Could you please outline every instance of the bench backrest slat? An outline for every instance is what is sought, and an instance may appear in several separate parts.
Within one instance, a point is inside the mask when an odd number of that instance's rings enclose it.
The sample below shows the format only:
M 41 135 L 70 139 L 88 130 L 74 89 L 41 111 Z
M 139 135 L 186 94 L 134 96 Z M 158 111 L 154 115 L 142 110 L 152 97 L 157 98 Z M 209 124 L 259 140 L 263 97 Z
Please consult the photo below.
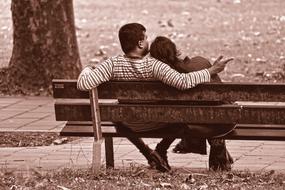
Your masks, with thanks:
M 207 83 L 201 84 L 194 88 L 182 91 L 158 82 L 150 81 L 114 81 L 101 84 L 98 88 L 98 93 L 99 99 L 112 99 L 131 100 L 135 101 L 140 100 L 179 100 L 196 101 L 198 100 L 203 101 L 207 100 L 208 101 L 256 101 L 279 102 L 285 102 L 285 84 L 259 84 L 261 83 L 253 84 L 227 83 Z M 89 98 L 89 92 L 79 91 L 76 87 L 76 80 L 53 80 L 53 88 L 54 98 Z

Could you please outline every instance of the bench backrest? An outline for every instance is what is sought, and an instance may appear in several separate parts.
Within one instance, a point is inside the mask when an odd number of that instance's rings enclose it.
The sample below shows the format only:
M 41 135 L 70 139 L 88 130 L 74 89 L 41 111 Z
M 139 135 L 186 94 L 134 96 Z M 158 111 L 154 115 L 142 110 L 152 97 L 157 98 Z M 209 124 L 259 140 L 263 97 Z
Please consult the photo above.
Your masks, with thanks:
M 259 105 L 245 104 L 239 105 L 235 104 L 213 105 L 211 102 L 207 105 L 193 105 L 193 101 L 227 101 L 225 102 L 242 101 L 277 102 L 285 102 L 285 84 L 248 84 L 226 83 L 209 83 L 201 84 L 194 88 L 182 91 L 158 82 L 150 81 L 113 81 L 98 86 L 98 94 L 100 106 L 100 113 L 102 121 L 115 121 L 138 122 L 152 121 L 159 122 L 175 122 L 224 124 L 238 123 L 245 124 L 285 124 L 285 104 L 279 103 L 275 103 Z M 75 80 L 53 80 L 53 86 L 54 98 L 56 99 L 55 108 L 57 120 L 66 121 L 91 121 L 92 117 L 90 105 L 90 92 L 85 92 L 77 90 Z M 119 99 L 120 103 L 113 101 L 100 102 L 101 99 Z
M 266 84 L 254 83 L 250 84 L 246 83 L 207 83 L 201 84 L 194 88 L 182 91 L 166 85 L 160 82 L 154 81 L 112 81 L 100 85 L 98 88 L 99 99 L 111 99 L 132 100 L 136 101 L 139 100 L 170 100 L 205 101 L 227 101 L 231 102 L 238 101 L 254 101 L 277 102 L 285 102 L 285 84 Z M 76 87 L 76 80 L 65 80 L 62 79 L 58 80 L 53 80 L 53 94 L 54 98 L 83 99 L 89 98 L 89 92 L 85 91 L 79 91 Z

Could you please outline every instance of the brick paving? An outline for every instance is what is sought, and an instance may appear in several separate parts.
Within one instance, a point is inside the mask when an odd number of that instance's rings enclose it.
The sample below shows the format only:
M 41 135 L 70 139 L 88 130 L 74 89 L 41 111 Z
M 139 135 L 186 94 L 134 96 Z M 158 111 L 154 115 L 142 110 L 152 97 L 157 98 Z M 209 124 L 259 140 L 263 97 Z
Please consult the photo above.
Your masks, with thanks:
M 56 169 L 65 167 L 80 168 L 87 168 L 91 166 L 92 158 L 92 146 L 93 138 L 81 138 L 67 144 L 49 146 L 33 147 L 20 147 L 0 148 L 0 169 L 14 169 L 21 170 L 38 169 L 45 170 Z M 54 100 L 49 97 L 0 97 L 0 132 L 21 132 L 25 131 L 36 132 L 59 132 L 64 125 L 64 122 L 59 122 L 55 121 L 54 112 Z M 246 141 L 228 140 L 227 143 L 228 148 L 235 161 L 233 168 L 235 170 L 248 170 L 253 171 L 270 170 L 274 170 L 285 173 L 285 142 L 279 141 Z M 123 138 L 114 138 L 115 166 L 128 167 L 132 164 L 144 165 L 147 166 L 147 162 L 135 147 Z M 186 154 L 175 154 L 169 151 L 169 163 L 174 167 L 186 167 L 189 169 L 208 169 L 208 155 Z M 160 139 L 145 139 L 152 149 Z M 104 147 L 102 147 L 102 161 L 105 162 L 104 151 Z M 178 140 L 172 145 L 174 146 Z

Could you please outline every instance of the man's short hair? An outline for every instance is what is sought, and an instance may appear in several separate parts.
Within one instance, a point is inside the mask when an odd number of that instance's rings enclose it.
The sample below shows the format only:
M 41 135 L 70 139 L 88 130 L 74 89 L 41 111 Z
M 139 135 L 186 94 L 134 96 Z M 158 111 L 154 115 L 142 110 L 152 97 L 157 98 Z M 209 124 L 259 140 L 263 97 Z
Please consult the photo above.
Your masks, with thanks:
M 122 50 L 125 54 L 129 53 L 130 51 L 134 50 L 137 45 L 139 41 L 144 39 L 144 37 L 146 29 L 142 24 L 136 23 L 129 23 L 122 26 L 119 31 L 119 38 Z

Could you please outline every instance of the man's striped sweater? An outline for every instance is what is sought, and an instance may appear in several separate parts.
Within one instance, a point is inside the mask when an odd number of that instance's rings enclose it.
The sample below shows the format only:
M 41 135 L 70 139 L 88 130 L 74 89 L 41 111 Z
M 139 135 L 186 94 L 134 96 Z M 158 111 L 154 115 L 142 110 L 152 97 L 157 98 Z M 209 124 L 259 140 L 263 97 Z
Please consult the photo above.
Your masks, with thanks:
M 79 76 L 77 84 L 78 89 L 83 90 L 89 90 L 96 87 L 102 83 L 106 82 L 110 80 L 159 80 L 166 84 L 182 90 L 191 88 L 195 86 L 200 83 L 210 82 L 210 72 L 206 69 L 195 72 L 185 73 L 180 73 L 170 67 L 170 66 L 151 57 L 147 57 L 140 59 L 129 58 L 120 54 L 119 56 L 112 57 L 104 61 L 95 67 L 88 66 L 84 68 Z

